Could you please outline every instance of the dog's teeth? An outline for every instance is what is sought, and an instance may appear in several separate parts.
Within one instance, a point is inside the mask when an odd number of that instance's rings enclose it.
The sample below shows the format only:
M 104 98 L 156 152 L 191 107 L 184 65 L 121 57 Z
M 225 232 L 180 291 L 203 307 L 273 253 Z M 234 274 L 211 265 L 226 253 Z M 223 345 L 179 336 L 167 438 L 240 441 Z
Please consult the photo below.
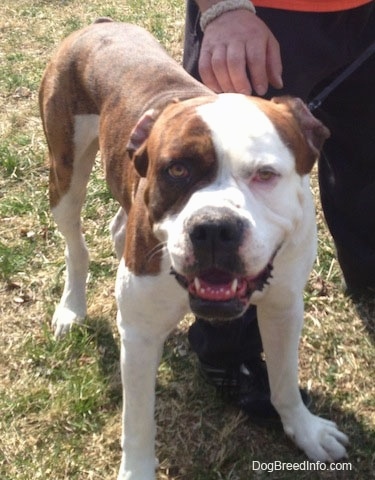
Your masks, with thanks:
M 235 278 L 232 283 L 231 287 L 231 291 L 234 293 L 236 293 L 238 286 L 238 282 L 237 278 Z
M 201 289 L 201 284 L 198 277 L 195 277 L 194 280 L 194 284 L 197 292 L 199 292 Z

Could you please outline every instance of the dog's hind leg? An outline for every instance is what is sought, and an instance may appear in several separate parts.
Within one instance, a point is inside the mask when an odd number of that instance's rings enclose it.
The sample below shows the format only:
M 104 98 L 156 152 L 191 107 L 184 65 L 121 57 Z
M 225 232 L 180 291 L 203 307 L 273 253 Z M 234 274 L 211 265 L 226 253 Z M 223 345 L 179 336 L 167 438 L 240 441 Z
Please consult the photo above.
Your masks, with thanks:
M 50 182 L 50 196 L 52 213 L 58 227 L 66 242 L 65 256 L 66 260 L 66 279 L 62 297 L 53 317 L 52 323 L 57 337 L 67 332 L 74 323 L 82 323 L 86 313 L 86 282 L 88 270 L 89 258 L 87 249 L 81 229 L 81 211 L 86 195 L 86 188 L 98 148 L 98 123 L 99 119 L 97 115 L 79 115 L 74 118 L 73 129 L 68 132 L 61 127 L 55 126 L 53 135 L 49 135 L 46 127 L 51 159 Z M 60 132 L 56 135 L 56 129 L 61 128 Z

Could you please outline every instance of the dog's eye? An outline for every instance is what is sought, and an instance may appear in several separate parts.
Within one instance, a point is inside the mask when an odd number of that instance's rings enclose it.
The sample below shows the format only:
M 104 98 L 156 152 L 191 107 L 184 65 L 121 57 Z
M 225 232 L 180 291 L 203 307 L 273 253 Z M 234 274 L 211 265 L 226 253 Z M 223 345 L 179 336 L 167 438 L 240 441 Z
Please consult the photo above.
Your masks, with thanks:
M 170 177 L 176 180 L 182 180 L 188 178 L 190 174 L 189 169 L 183 163 L 179 162 L 175 162 L 173 163 L 167 167 L 167 172 Z
M 273 169 L 269 168 L 263 168 L 258 170 L 255 174 L 253 178 L 253 181 L 264 183 L 270 182 L 272 180 L 278 175 Z

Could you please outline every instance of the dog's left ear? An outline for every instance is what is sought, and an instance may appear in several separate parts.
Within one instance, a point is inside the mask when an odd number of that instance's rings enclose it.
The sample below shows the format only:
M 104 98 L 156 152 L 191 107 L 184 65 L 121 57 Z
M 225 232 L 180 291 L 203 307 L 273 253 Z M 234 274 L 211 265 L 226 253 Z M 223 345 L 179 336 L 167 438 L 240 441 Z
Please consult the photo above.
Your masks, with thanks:
M 146 176 L 148 167 L 147 144 L 147 140 L 154 124 L 158 116 L 158 112 L 154 109 L 150 109 L 143 114 L 132 131 L 130 137 L 127 147 L 127 150 L 132 160 L 137 171 L 142 177 Z
M 315 117 L 312 114 L 304 102 L 300 98 L 286 97 L 274 97 L 271 101 L 277 104 L 284 104 L 290 111 L 296 120 L 309 148 L 309 150 L 303 162 L 298 165 L 301 174 L 309 173 L 319 156 L 324 143 L 330 135 L 330 132 L 326 126 Z

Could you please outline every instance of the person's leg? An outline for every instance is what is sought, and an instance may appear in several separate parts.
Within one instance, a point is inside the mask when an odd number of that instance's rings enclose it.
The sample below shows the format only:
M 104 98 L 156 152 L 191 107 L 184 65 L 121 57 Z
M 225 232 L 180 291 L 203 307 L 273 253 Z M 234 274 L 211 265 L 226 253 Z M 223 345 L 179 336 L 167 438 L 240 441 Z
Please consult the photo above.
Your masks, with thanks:
M 262 351 L 260 335 L 256 320 L 256 312 L 255 307 L 250 307 L 245 316 L 239 318 L 234 320 L 220 323 L 214 323 L 200 319 L 197 320 L 191 327 L 188 335 L 191 346 L 203 363 L 214 365 L 220 368 L 234 367 L 239 365 L 249 356 L 249 352 L 255 352 L 254 356 L 259 355 Z M 247 339 L 247 343 L 242 342 L 244 337 Z
M 327 223 L 334 240 L 337 251 L 338 260 L 342 269 L 349 293 L 365 293 L 368 288 L 375 289 L 375 140 L 375 90 L 374 86 L 375 70 L 375 55 L 335 91 L 330 96 L 324 104 L 319 115 L 331 131 L 331 136 L 325 145 L 319 165 L 319 179 L 322 205 Z M 375 20 L 372 28 L 375 33 Z
M 199 26 L 199 10 L 195 0 L 187 0 L 186 5 L 186 12 L 184 36 L 183 61 L 183 65 L 186 71 L 190 73 L 195 78 L 200 81 L 201 81 L 198 69 L 198 63 L 201 43 L 203 34 Z
M 263 418 L 279 417 L 270 400 L 270 390 L 266 365 L 261 355 L 263 349 L 256 314 L 256 309 L 252 305 L 243 317 L 231 321 L 214 324 L 198 318 L 189 329 L 188 337 L 191 347 L 199 358 L 199 367 L 202 375 L 208 383 L 215 386 L 225 398 L 235 402 L 242 410 L 257 419 Z

